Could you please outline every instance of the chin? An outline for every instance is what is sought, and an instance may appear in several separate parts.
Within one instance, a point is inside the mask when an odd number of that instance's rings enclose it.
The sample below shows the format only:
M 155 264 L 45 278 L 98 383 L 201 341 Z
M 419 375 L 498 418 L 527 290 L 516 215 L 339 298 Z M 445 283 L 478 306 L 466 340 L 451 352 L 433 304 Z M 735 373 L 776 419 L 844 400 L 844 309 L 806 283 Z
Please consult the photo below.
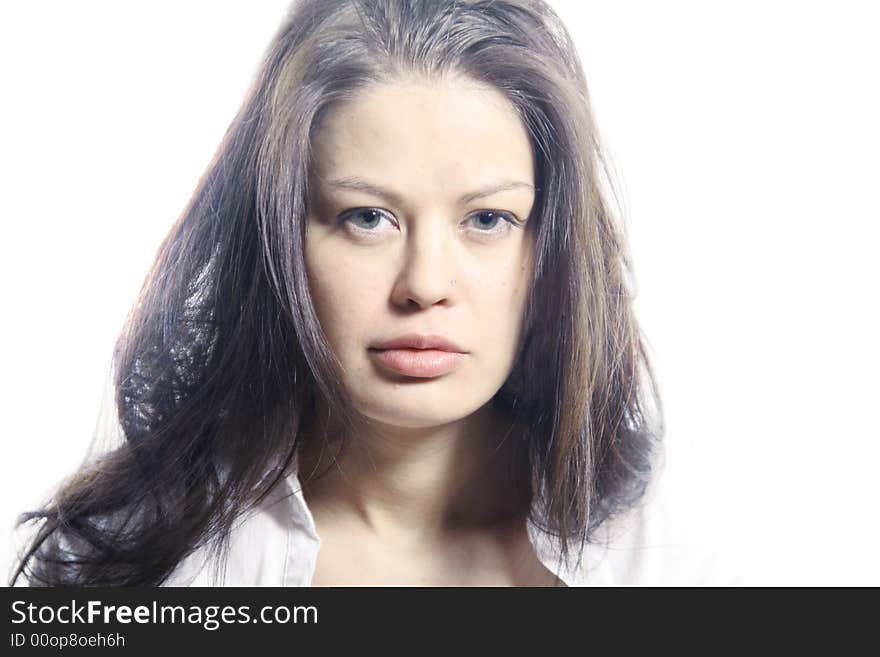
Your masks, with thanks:
M 445 403 L 435 398 L 431 400 L 420 400 L 411 404 L 375 403 L 356 403 L 356 407 L 361 414 L 374 421 L 383 424 L 396 427 L 417 429 L 434 427 L 458 421 L 469 416 L 485 404 L 482 400 L 458 400 L 454 402 Z

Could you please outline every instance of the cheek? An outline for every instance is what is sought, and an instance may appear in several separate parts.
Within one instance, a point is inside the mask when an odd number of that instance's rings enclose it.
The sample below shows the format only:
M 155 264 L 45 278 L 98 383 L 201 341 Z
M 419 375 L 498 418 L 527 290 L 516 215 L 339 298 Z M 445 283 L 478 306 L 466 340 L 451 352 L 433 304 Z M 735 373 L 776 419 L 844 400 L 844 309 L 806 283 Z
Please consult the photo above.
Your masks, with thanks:
M 338 352 L 345 349 L 345 345 L 361 333 L 380 302 L 377 297 L 380 288 L 375 278 L 359 268 L 356 260 L 331 241 L 322 242 L 317 239 L 314 244 L 306 244 L 306 264 L 310 290 L 319 322 L 330 343 Z
M 305 258 L 308 282 L 313 304 L 320 323 L 328 337 L 332 339 L 332 328 L 339 324 L 339 315 L 346 302 L 344 296 L 348 288 L 344 270 L 335 272 L 333 264 L 339 260 L 330 243 L 321 240 L 319 231 L 307 235 L 305 250 Z
M 505 301 L 512 309 L 523 310 L 527 298 L 533 272 L 533 243 L 527 239 L 522 242 L 517 250 L 510 256 L 508 265 L 503 277 L 503 288 Z
M 532 273 L 530 252 L 524 249 L 511 254 L 503 266 L 484 273 L 483 280 L 493 283 L 482 286 L 479 301 L 476 305 L 484 335 L 489 344 L 494 344 L 498 354 L 505 354 L 515 347 L 519 338 L 525 313 Z

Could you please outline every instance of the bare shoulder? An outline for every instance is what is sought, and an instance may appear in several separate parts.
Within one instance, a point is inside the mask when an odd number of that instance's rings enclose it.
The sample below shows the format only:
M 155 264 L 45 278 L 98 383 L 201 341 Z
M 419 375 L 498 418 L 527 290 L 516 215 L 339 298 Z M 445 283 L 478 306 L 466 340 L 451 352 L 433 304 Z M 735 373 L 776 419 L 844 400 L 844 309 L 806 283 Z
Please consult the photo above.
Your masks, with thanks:
M 508 549 L 510 557 L 510 569 L 513 576 L 513 585 L 523 587 L 566 587 L 565 583 L 542 563 L 528 534 L 525 518 L 518 518 L 508 529 Z

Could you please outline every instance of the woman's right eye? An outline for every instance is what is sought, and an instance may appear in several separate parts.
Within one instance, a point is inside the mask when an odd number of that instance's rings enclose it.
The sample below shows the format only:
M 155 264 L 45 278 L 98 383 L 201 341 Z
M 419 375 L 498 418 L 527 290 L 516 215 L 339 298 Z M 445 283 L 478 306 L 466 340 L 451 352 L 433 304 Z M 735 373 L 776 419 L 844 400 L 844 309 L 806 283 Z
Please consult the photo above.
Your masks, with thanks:
M 377 228 L 384 218 L 390 225 L 395 225 L 383 211 L 373 208 L 355 208 L 344 212 L 339 215 L 340 222 L 348 224 L 357 230 L 363 232 L 375 233 Z

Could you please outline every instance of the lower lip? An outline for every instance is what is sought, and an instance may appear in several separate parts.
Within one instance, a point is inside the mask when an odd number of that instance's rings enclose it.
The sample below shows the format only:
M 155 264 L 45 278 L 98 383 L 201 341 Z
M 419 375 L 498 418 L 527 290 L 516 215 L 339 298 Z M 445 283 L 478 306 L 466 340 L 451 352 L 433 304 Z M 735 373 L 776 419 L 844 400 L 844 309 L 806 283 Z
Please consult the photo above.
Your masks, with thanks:
M 412 377 L 428 378 L 446 374 L 456 369 L 463 359 L 464 354 L 460 353 L 429 349 L 395 349 L 379 350 L 371 349 L 370 351 L 384 367 L 397 373 Z

